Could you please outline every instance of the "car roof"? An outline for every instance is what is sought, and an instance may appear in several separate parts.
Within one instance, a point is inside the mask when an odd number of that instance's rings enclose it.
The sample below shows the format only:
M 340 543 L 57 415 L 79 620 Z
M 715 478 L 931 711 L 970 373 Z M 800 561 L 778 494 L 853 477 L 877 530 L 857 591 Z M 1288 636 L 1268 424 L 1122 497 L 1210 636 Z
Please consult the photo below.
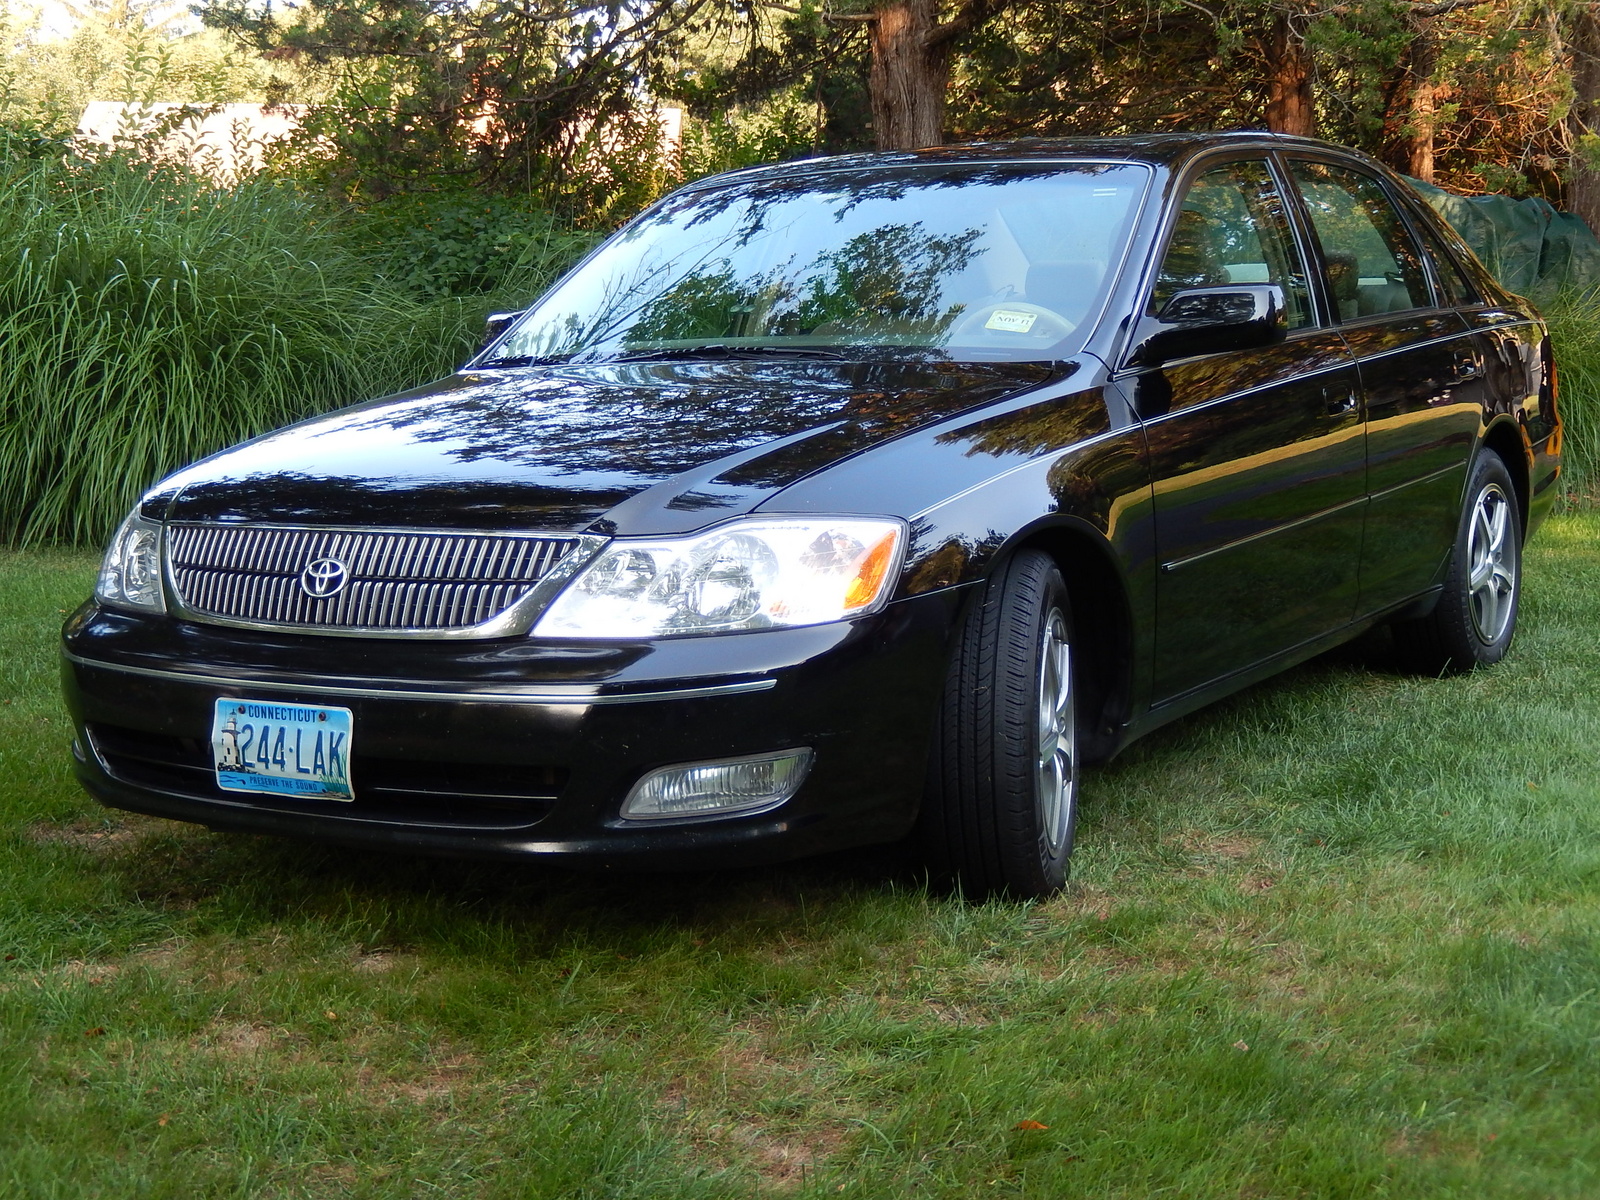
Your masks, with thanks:
M 814 173 L 902 166 L 945 164 L 953 165 L 1071 159 L 1120 160 L 1168 167 L 1205 149 L 1230 146 L 1265 145 L 1293 146 L 1340 152 L 1354 158 L 1364 158 L 1349 149 L 1319 140 L 1258 130 L 1177 132 L 1115 137 L 1027 138 L 1001 141 L 953 144 L 908 151 L 879 151 L 815 157 L 742 169 L 697 180 L 690 187 L 756 179 L 773 179 Z

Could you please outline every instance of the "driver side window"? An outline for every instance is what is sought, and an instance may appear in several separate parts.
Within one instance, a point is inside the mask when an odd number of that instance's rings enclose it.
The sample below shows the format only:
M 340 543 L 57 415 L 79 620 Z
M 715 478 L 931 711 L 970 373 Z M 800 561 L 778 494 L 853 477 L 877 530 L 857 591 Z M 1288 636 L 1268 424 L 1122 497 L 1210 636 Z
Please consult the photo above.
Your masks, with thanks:
M 1196 180 L 1183 202 L 1152 294 L 1151 313 L 1156 316 L 1175 293 L 1189 288 L 1224 287 L 1233 284 L 1275 284 L 1283 290 L 1288 329 L 1304 328 L 1312 323 L 1305 268 L 1290 231 L 1282 197 L 1265 161 L 1248 159 L 1212 169 Z

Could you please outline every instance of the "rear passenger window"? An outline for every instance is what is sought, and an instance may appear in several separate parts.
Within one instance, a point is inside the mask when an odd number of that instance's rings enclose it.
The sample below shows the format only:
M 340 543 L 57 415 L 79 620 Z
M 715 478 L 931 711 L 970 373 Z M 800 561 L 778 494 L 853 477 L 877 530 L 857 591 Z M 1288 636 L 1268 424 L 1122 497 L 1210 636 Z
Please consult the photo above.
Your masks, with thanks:
M 1446 302 L 1451 305 L 1462 305 L 1474 303 L 1479 299 L 1477 290 L 1469 281 L 1440 236 L 1423 221 L 1416 221 L 1422 242 L 1435 267 L 1435 276 L 1443 291 Z
M 1290 167 L 1302 194 L 1323 250 L 1329 290 L 1341 321 L 1432 306 L 1433 302 L 1418 248 L 1386 193 L 1375 179 L 1359 172 L 1316 162 L 1294 161 Z
M 1311 324 L 1305 270 L 1291 233 L 1280 192 L 1264 160 L 1247 160 L 1210 170 L 1194 182 L 1180 210 L 1154 290 L 1150 312 L 1158 314 L 1176 292 L 1190 288 L 1223 287 L 1233 284 L 1277 284 L 1284 293 L 1288 329 L 1300 328 Z

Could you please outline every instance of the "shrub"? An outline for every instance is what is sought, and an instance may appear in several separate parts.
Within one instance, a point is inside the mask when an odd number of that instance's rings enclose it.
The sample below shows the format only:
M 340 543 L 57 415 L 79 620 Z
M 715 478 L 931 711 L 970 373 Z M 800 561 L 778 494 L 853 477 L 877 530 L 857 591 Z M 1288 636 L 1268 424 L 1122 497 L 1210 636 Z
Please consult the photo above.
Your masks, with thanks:
M 1563 422 L 1564 492 L 1569 502 L 1588 507 L 1600 499 L 1600 416 L 1600 293 L 1568 293 L 1545 299 L 1542 306 L 1550 327 L 1559 375 L 1559 401 Z
M 352 234 L 382 257 L 386 276 L 423 298 L 480 293 L 521 296 L 524 304 L 594 242 L 593 237 L 567 229 L 546 211 L 516 200 L 472 191 L 399 195 L 368 207 L 352 226 Z
M 488 301 L 421 300 L 381 274 L 382 258 L 354 247 L 336 212 L 267 179 L 249 180 L 227 189 L 121 158 L 92 163 L 15 155 L 0 163 L 0 538 L 15 543 L 102 540 L 148 484 L 178 466 L 248 437 L 307 415 L 410 386 L 447 372 L 470 351 Z

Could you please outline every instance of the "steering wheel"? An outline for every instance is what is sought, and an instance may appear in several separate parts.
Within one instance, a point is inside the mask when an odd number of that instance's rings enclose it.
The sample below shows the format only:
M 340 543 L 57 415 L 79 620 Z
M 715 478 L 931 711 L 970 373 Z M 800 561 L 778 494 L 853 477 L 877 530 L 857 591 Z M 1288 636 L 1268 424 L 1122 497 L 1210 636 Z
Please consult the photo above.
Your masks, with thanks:
M 951 340 L 957 342 L 978 340 L 993 344 L 1050 344 L 1061 340 L 1073 332 L 1077 325 L 1051 309 L 1025 301 L 1007 300 L 981 306 L 964 315 L 951 332 Z

